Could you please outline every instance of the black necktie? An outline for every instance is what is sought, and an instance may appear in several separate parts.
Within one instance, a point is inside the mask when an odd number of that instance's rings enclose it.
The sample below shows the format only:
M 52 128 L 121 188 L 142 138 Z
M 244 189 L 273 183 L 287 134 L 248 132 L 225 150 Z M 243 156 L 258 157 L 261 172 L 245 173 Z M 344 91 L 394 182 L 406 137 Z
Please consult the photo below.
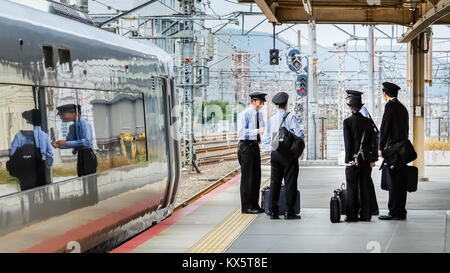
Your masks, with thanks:
M 259 129 L 259 113 L 257 110 L 256 119 L 256 128 Z M 260 135 L 258 131 L 257 138 L 258 143 L 261 143 Z

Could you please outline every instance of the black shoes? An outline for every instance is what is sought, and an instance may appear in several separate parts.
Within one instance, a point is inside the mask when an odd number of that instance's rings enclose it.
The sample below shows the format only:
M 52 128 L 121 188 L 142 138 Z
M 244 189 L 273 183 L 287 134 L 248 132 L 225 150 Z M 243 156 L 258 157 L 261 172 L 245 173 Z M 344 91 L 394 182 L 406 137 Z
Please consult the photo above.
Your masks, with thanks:
M 379 214 L 379 210 L 372 212 L 373 217 L 374 216 L 378 216 Z
M 262 212 L 258 209 L 245 209 L 247 210 L 242 210 L 242 213 L 245 214 L 258 214 Z
M 265 211 L 265 210 L 261 208 L 257 208 L 259 209 L 255 209 L 259 211 L 259 213 L 264 213 Z
M 344 221 L 347 222 L 358 222 L 358 219 L 349 219 L 346 217 Z
M 384 215 L 377 217 L 381 220 L 405 220 L 408 218 L 405 216 L 400 216 L 402 217 L 397 216 L 387 215 Z
M 301 219 L 301 216 L 296 214 L 287 213 L 284 215 L 284 219 L 288 220 L 291 219 Z
M 271 213 L 270 215 L 270 219 L 275 220 L 276 219 L 280 219 L 278 213 Z
M 371 218 L 360 218 L 362 217 L 358 218 L 358 221 L 366 222 L 370 222 L 371 220 Z

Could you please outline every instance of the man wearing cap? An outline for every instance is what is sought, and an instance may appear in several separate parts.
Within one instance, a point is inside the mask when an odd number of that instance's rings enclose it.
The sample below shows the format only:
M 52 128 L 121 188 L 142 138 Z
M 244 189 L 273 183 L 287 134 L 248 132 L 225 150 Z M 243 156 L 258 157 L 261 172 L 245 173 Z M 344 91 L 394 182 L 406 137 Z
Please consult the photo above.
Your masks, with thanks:
M 372 215 L 379 215 L 379 207 L 377 201 L 375 189 L 373 181 L 371 175 L 371 170 L 370 172 L 370 180 L 371 182 L 369 183 L 370 197 L 371 211 Z M 367 108 L 363 105 L 360 110 L 360 113 L 371 121 L 373 127 L 378 131 L 378 129 L 369 112 Z M 350 99 L 351 95 L 349 93 L 347 99 Z M 376 145 L 378 145 L 378 139 L 373 140 L 376 141 Z M 352 90 L 347 90 L 350 91 Z
M 53 163 L 53 152 L 49 137 L 41 128 L 42 118 L 40 109 L 32 109 L 22 113 L 22 117 L 30 124 L 34 126 L 32 131 L 21 130 L 16 134 L 9 150 L 9 155 L 11 158 L 10 166 L 18 170 L 18 174 L 17 178 L 19 179 L 21 190 L 25 190 L 51 183 L 50 174 L 50 169 Z M 35 153 L 37 148 L 40 153 L 41 157 L 34 165 L 34 168 L 26 169 L 27 167 L 23 165 L 21 160 L 13 156 L 20 150 L 25 150 L 30 147 L 31 144 L 33 148 L 33 153 Z
M 397 98 L 400 87 L 395 84 L 388 82 L 383 82 L 383 93 L 386 103 L 381 125 L 380 130 L 379 156 L 382 156 L 383 151 L 386 147 L 408 139 L 409 131 L 409 116 L 406 108 Z M 392 169 L 393 165 L 389 170 L 391 178 L 392 186 L 391 190 L 389 192 L 389 199 L 388 203 L 389 213 L 388 215 L 379 216 L 379 220 L 406 220 L 407 211 L 405 210 L 407 196 L 406 183 L 401 178 L 404 171 L 404 167 L 398 167 Z
M 59 140 L 52 143 L 53 147 L 63 149 L 73 149 L 72 153 L 77 155 L 77 172 L 79 177 L 90 174 L 96 173 L 97 163 L 97 159 L 93 151 L 93 135 L 91 126 L 86 119 L 81 117 L 81 105 L 67 104 L 56 108 L 58 112 L 57 114 L 63 122 L 75 122 L 69 127 L 69 131 L 65 140 Z
M 289 95 L 284 92 L 279 92 L 273 97 L 272 101 L 278 108 L 277 114 L 271 117 L 267 124 L 267 128 L 263 137 L 263 150 L 267 153 L 271 154 L 270 202 L 270 219 L 279 219 L 279 209 L 278 204 L 281 187 L 281 183 L 284 177 L 285 181 L 287 206 L 287 211 L 283 218 L 288 219 L 301 219 L 300 215 L 296 215 L 294 210 L 297 194 L 297 182 L 299 171 L 299 165 L 298 158 L 294 157 L 289 158 L 277 151 L 273 151 L 271 143 L 272 135 L 279 131 L 284 116 L 285 118 L 283 126 L 292 133 L 301 138 L 304 139 L 304 134 L 296 117 L 290 113 L 285 117 Z
M 265 124 L 262 113 L 259 111 L 262 107 L 264 105 L 266 93 L 258 92 L 249 93 L 251 100 L 251 105 L 239 114 L 238 121 L 238 135 L 239 139 L 238 148 L 238 160 L 241 167 L 241 182 L 240 186 L 241 206 L 242 213 L 247 214 L 255 214 L 264 212 L 264 210 L 260 208 L 258 201 L 261 181 L 261 162 L 259 144 L 261 141 L 261 135 L 264 131 Z
M 344 120 L 343 127 L 345 150 L 345 157 L 346 169 L 345 169 L 347 193 L 346 212 L 347 216 L 345 222 L 367 221 L 371 221 L 372 214 L 371 207 L 371 194 L 370 190 L 371 176 L 371 170 L 375 163 L 364 160 L 358 155 L 361 145 L 373 141 L 371 132 L 372 126 L 370 120 L 362 115 L 360 111 L 363 105 L 361 97 L 362 92 L 351 90 L 346 90 L 348 97 L 347 104 L 352 113 L 352 115 Z

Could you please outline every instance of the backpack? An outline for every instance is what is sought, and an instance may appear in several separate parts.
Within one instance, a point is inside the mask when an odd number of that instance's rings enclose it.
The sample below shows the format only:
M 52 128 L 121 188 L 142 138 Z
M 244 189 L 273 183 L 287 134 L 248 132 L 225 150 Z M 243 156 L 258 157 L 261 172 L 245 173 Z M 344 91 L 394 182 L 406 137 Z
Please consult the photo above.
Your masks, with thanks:
M 378 161 L 378 151 L 379 135 L 379 131 L 375 123 L 369 113 L 370 127 L 370 128 L 367 133 L 365 132 L 363 133 L 363 137 L 361 143 L 360 151 L 362 159 L 369 162 L 374 162 Z
M 42 158 L 42 154 L 39 148 L 36 146 L 33 133 L 33 144 L 25 144 L 17 149 L 14 153 L 6 163 L 6 167 L 10 175 L 18 178 L 20 182 L 21 190 L 26 190 L 34 187 L 39 186 L 43 183 L 42 180 L 45 170 L 45 162 Z
M 294 157 L 299 158 L 302 154 L 305 148 L 305 144 L 303 140 L 299 137 L 292 133 L 286 128 L 283 125 L 287 116 L 288 116 L 290 112 L 286 112 L 283 116 L 282 122 L 281 122 L 279 130 L 273 134 L 271 139 L 272 149 L 278 151 L 283 155 L 289 157 Z

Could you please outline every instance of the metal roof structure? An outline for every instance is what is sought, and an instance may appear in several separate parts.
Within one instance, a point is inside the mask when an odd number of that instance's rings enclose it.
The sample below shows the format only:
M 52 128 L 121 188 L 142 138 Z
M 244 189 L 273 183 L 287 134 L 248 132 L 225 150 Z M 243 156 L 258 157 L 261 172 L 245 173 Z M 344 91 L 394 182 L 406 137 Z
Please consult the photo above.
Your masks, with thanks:
M 377 24 L 396 24 L 411 27 L 399 41 L 400 42 L 408 42 L 416 36 L 426 28 L 432 24 L 450 24 L 450 0 L 341 0 L 337 1 L 327 0 L 238 0 L 239 3 L 256 3 L 269 21 L 277 24 L 290 23 L 297 24 L 314 22 L 320 24 L 352 24 L 356 23 L 372 25 Z

